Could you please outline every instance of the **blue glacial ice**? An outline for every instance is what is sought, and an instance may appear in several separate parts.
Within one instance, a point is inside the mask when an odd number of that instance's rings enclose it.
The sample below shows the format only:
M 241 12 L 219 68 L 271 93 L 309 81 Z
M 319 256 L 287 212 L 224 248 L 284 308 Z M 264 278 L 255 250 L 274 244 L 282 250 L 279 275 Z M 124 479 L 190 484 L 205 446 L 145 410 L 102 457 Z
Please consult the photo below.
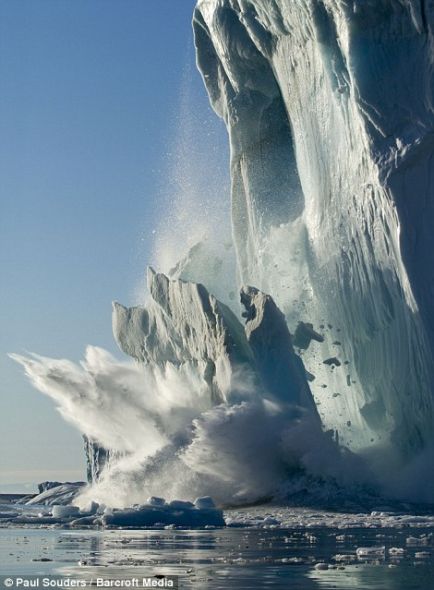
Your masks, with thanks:
M 236 504 L 297 495 L 296 489 L 327 490 L 322 496 L 365 498 L 388 496 L 433 503 L 434 479 L 427 476 L 434 453 L 434 308 L 433 220 L 434 212 L 432 165 L 434 126 L 433 85 L 433 6 L 427 1 L 299 0 L 199 0 L 192 19 L 199 67 L 214 110 L 226 123 L 230 146 L 232 241 L 217 247 L 204 240 L 186 251 L 174 267 L 148 271 L 148 303 L 130 308 L 114 303 L 112 328 L 118 345 L 133 360 L 120 362 L 99 348 L 89 347 L 81 366 L 68 361 L 14 355 L 35 386 L 54 400 L 63 417 L 76 426 L 85 437 L 90 482 L 74 500 L 83 510 L 93 501 L 122 510 L 151 496 L 191 499 L 212 495 L 218 503 Z

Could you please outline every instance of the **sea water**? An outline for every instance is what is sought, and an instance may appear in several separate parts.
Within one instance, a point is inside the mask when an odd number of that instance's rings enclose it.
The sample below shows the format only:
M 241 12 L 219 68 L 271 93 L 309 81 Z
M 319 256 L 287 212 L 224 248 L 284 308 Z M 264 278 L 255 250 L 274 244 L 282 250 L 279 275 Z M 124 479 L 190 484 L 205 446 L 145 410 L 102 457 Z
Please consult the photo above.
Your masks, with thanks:
M 434 563 L 430 533 L 433 527 L 403 525 L 393 528 L 370 526 L 351 526 L 351 521 L 336 514 L 335 525 L 316 526 L 313 518 L 309 523 L 304 520 L 305 512 L 301 511 L 299 523 L 287 528 L 275 525 L 227 527 L 223 529 L 191 530 L 166 529 L 162 530 L 71 530 L 59 528 L 0 528 L 0 570 L 2 575 L 18 576 L 43 575 L 70 576 L 74 579 L 125 579 L 135 576 L 178 576 L 180 588 L 216 589 L 221 588 L 251 589 L 256 588 L 314 589 L 349 588 L 376 590 L 428 590 L 434 586 Z M 261 508 L 264 517 L 273 520 Z

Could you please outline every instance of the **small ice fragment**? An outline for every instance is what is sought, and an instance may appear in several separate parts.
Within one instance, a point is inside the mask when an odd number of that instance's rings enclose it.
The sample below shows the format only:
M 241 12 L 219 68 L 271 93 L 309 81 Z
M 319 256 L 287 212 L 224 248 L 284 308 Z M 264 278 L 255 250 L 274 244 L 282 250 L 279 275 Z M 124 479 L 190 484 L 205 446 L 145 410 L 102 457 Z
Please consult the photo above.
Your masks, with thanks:
M 181 509 L 181 510 L 194 508 L 194 504 L 192 502 L 179 500 L 174 500 L 169 503 L 169 507 L 175 509 Z
M 352 562 L 355 558 L 355 555 L 353 554 L 336 554 L 333 558 L 333 560 L 339 563 L 348 563 Z
M 305 370 L 306 378 L 309 382 L 313 382 L 314 381 L 316 377 L 311 373 L 309 371 Z
M 313 329 L 313 324 L 303 322 L 299 322 L 295 331 L 293 338 L 293 343 L 295 347 L 305 350 L 308 348 L 312 340 L 319 342 L 324 342 L 324 337 Z
M 429 545 L 431 540 L 431 536 L 427 535 L 422 535 L 419 537 L 414 537 L 410 536 L 406 538 L 406 544 L 409 545 L 417 546 L 421 545 L 424 546 Z
M 97 502 L 93 501 L 91 501 L 85 508 L 80 510 L 81 513 L 85 513 L 90 515 L 92 514 L 96 514 L 99 508 L 99 504 Z
M 94 515 L 89 515 L 91 516 L 85 516 L 72 520 L 69 524 L 69 526 L 73 527 L 90 526 L 98 524 L 100 524 L 100 519 Z
M 357 557 L 361 558 L 382 557 L 384 556 L 385 552 L 385 547 L 383 546 L 377 547 L 379 546 L 375 546 L 371 547 L 358 547 L 356 550 Z
M 389 555 L 396 556 L 405 554 L 405 550 L 404 548 L 396 547 L 390 547 L 388 551 Z
M 164 498 L 152 496 L 151 497 L 147 499 L 146 504 L 150 505 L 151 506 L 164 506 L 166 502 Z
M 262 524 L 267 525 L 280 525 L 280 521 L 276 520 L 276 519 L 269 516 L 268 516 L 263 519 Z
M 324 364 L 331 366 L 335 366 L 337 367 L 341 366 L 341 363 L 337 357 L 331 357 L 324 360 L 323 363 Z
M 293 564 L 300 565 L 305 563 L 305 559 L 304 559 L 301 557 L 290 557 L 288 558 L 284 558 L 282 559 L 282 563 L 289 563 Z
M 55 518 L 66 518 L 80 514 L 79 513 L 79 509 L 77 506 L 69 505 L 54 505 L 52 508 L 52 516 Z

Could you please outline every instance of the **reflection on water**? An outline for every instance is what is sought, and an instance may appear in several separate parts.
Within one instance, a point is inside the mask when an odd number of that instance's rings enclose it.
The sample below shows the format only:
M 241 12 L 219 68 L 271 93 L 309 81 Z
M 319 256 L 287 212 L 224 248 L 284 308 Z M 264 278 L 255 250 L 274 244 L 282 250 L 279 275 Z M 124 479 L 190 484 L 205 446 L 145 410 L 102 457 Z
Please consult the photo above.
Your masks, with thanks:
M 312 528 L 295 530 L 291 529 L 233 529 L 195 530 L 193 531 L 167 530 L 132 531 L 120 530 L 90 531 L 67 531 L 59 529 L 0 529 L 0 553 L 1 573 L 13 575 L 28 574 L 55 574 L 90 577 L 97 574 L 109 577 L 142 576 L 161 574 L 180 576 L 180 587 L 204 589 L 231 588 L 244 589 L 269 587 L 305 590 L 313 589 L 408 590 L 431 590 L 434 585 L 434 563 L 430 543 L 423 546 L 408 544 L 408 538 L 413 536 L 420 538 L 427 530 L 399 529 L 349 529 Z M 377 556 L 362 559 L 356 555 L 359 547 L 378 547 Z M 320 561 L 329 566 L 328 570 L 318 569 Z

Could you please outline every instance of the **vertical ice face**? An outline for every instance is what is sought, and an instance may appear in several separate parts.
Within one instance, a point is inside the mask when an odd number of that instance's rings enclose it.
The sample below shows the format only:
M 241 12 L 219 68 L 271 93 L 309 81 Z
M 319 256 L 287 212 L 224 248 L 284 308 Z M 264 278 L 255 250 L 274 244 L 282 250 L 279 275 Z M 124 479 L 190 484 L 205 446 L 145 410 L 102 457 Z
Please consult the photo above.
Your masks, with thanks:
M 283 314 L 278 308 L 271 297 L 252 287 L 244 287 L 241 292 L 241 302 L 245 309 L 243 315 L 246 319 L 246 334 L 252 353 L 256 369 L 260 375 L 265 391 L 281 403 L 292 403 L 309 411 L 317 417 L 317 411 L 307 381 L 306 371 L 300 358 L 295 354 L 291 337 Z
M 193 19 L 198 61 L 214 110 L 226 121 L 230 139 L 231 155 L 233 231 L 242 280 L 271 294 L 285 314 L 292 331 L 300 320 L 312 322 L 325 338 L 323 343 L 313 342 L 304 353 L 305 366 L 316 378 L 311 387 L 326 425 L 339 430 L 340 439 L 354 448 L 395 447 L 401 455 L 411 454 L 432 439 L 433 423 L 434 272 L 433 255 L 434 240 L 433 103 L 433 43 L 434 5 L 426 0 L 411 2 L 400 0 L 199 0 Z
M 99 481 L 100 478 L 103 472 L 109 465 L 113 454 L 111 451 L 104 448 L 96 441 L 93 440 L 83 433 L 85 457 L 86 455 L 86 469 L 87 481 L 90 483 Z

